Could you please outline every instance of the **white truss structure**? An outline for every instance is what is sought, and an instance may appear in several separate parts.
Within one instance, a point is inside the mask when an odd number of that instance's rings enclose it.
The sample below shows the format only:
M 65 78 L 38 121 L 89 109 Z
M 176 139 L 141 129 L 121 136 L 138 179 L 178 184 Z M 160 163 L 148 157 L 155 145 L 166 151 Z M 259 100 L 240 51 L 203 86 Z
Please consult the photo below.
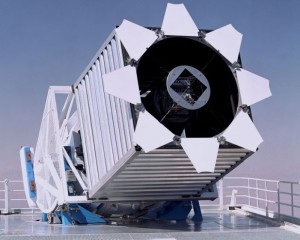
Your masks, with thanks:
M 50 87 L 48 93 L 36 148 L 34 162 L 34 169 L 37 192 L 37 199 L 36 203 L 41 210 L 46 213 L 53 211 L 58 205 L 61 205 L 67 202 L 84 202 L 88 199 L 84 193 L 82 196 L 68 196 L 68 190 L 65 166 L 65 160 L 75 175 L 80 185 L 85 192 L 87 189 L 87 184 L 83 177 L 75 167 L 73 162 L 70 158 L 65 149 L 64 146 L 76 124 L 77 119 L 72 124 L 72 116 L 76 115 L 76 111 L 74 111 L 75 100 L 75 96 L 70 86 L 66 86 L 62 87 Z M 58 97 L 59 95 L 65 98 L 65 101 L 62 110 L 58 112 Z

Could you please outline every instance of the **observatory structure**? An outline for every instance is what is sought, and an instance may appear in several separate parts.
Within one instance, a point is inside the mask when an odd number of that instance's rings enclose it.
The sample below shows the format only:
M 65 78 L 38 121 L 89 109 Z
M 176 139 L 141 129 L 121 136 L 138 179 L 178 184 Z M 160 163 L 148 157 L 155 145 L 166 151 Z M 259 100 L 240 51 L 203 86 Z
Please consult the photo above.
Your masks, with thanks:
M 186 218 L 193 204 L 197 219 L 202 219 L 197 200 L 217 198 L 216 182 L 236 167 L 257 150 L 258 146 L 263 141 L 252 120 L 250 106 L 270 96 L 269 81 L 242 68 L 239 54 L 242 36 L 231 24 L 212 31 L 199 30 L 183 4 L 168 4 L 161 28 L 143 27 L 126 20 L 112 32 L 78 79 L 72 86 L 54 86 L 49 89 L 36 148 L 25 147 L 21 149 L 21 158 L 24 181 L 28 202 L 32 206 L 37 205 L 43 213 L 56 214 L 65 222 L 84 222 L 75 212 L 81 211 L 83 215 L 94 215 L 106 219 L 115 215 L 161 219 L 182 219 Z M 62 98 L 65 102 L 60 109 Z

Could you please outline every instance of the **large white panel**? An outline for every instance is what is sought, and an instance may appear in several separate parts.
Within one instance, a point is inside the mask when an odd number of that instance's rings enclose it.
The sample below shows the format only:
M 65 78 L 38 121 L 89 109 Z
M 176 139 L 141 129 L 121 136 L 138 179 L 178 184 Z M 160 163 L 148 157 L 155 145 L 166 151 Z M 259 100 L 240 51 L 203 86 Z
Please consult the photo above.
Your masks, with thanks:
M 80 85 L 78 85 L 79 100 L 80 102 L 82 121 L 86 139 L 85 138 L 88 155 L 88 159 L 84 162 L 88 162 L 87 164 L 89 168 L 89 173 L 91 177 L 91 185 L 89 186 L 92 186 L 98 181 L 99 177 L 95 163 L 96 163 L 96 159 L 95 150 L 93 142 L 92 128 L 90 115 L 89 111 L 87 93 L 85 80 L 83 80 Z
M 216 138 L 182 138 L 181 140 L 181 144 L 185 152 L 191 161 L 195 168 L 198 173 L 203 172 L 214 172 L 217 156 L 218 154 L 219 144 Z
M 110 94 L 134 104 L 141 103 L 141 101 L 139 91 L 138 81 L 136 72 L 136 68 L 129 65 L 128 66 L 121 68 L 107 74 L 103 75 L 104 88 L 105 92 L 109 93 Z
M 133 145 L 133 144 L 132 140 L 134 131 L 133 124 L 132 112 L 131 111 L 130 103 L 126 101 L 121 101 L 122 114 L 125 132 L 125 136 L 127 145 L 127 150 L 129 150 Z M 122 67 L 124 67 L 124 62 L 123 57 L 121 51 L 120 41 L 116 41 L 115 39 L 112 39 L 111 43 L 114 57 L 114 59 L 118 59 L 118 61 L 116 60 L 115 62 L 117 70 L 118 69 Z
M 236 71 L 238 81 L 238 85 L 240 93 L 242 104 L 249 105 L 251 105 L 262 100 L 271 96 L 272 95 L 270 89 L 269 84 L 269 80 L 266 79 L 243 69 L 241 69 Z
M 127 20 L 123 20 L 122 24 L 117 28 L 116 27 L 116 32 L 119 38 L 126 49 L 131 58 L 138 60 L 143 54 L 147 49 L 149 47 L 156 41 L 157 37 L 156 33 L 141 26 L 131 22 Z
M 248 114 L 242 111 L 238 113 L 238 114 L 228 128 L 225 130 L 223 135 L 227 141 L 231 143 L 252 151 L 255 152 L 260 144 L 264 141 L 254 125 Z
M 121 137 L 120 126 L 119 120 L 120 122 L 120 118 L 118 115 L 118 103 L 120 99 L 117 98 L 112 95 L 109 95 L 109 98 L 112 116 L 109 120 L 112 121 L 113 127 L 113 134 L 114 138 L 111 139 L 116 142 L 116 149 L 117 157 L 115 160 L 115 164 L 123 155 L 123 149 Z M 105 48 L 103 52 L 104 58 L 105 73 L 107 74 L 113 71 L 114 71 L 113 63 L 114 61 L 111 57 L 110 51 L 108 47 L 110 45 L 108 45 L 106 49 Z
M 140 112 L 136 128 L 133 139 L 135 143 L 142 147 L 145 152 L 148 152 L 168 143 L 172 141 L 173 141 L 174 134 L 170 131 L 155 118 L 149 113 L 146 111 L 144 112 Z
M 228 60 L 232 63 L 236 62 L 238 58 L 239 53 L 242 40 L 242 34 L 235 29 L 231 24 L 225 26 L 206 34 L 205 40 L 210 44 L 217 50 Z
M 79 87 L 81 85 L 78 85 L 78 87 L 75 88 L 75 97 L 78 114 L 79 114 L 80 128 L 81 137 L 83 150 L 85 154 L 85 156 L 88 160 L 90 158 L 90 154 L 89 149 L 87 145 L 87 138 L 86 127 L 84 123 L 84 113 L 82 109 L 82 103 L 80 100 L 81 97 L 79 91 Z M 88 188 L 92 186 L 92 179 L 90 171 L 90 169 L 88 161 L 86 161 L 86 168 L 88 184 Z
M 86 87 L 89 111 L 90 113 L 90 119 L 92 127 L 91 130 L 93 142 L 95 149 L 95 153 L 96 159 L 95 166 L 97 167 L 97 171 L 100 178 L 104 176 L 106 172 L 106 166 L 105 161 L 99 161 L 99 159 L 105 159 L 105 156 L 101 137 L 101 133 L 100 124 L 97 112 L 97 104 L 95 92 L 95 87 L 92 70 L 91 72 L 91 69 L 88 74 L 85 78 Z
M 125 116 L 122 112 L 121 107 L 121 102 L 123 102 L 123 100 L 119 98 L 114 98 L 114 100 L 116 108 L 116 113 L 118 128 L 116 128 L 116 132 L 117 131 L 120 138 L 121 145 L 118 145 L 119 150 L 120 148 L 121 154 L 119 158 L 123 156 L 127 151 L 126 144 L 125 134 L 123 122 Z M 117 63 L 118 61 L 119 60 L 115 58 L 113 54 L 113 51 L 110 43 L 107 47 L 108 57 L 110 64 L 110 72 L 112 72 L 119 68 Z M 123 90 L 124 93 L 124 88 Z
M 103 74 L 108 73 L 110 72 L 108 56 L 106 48 L 100 58 L 100 65 L 102 81 L 104 96 L 105 94 L 105 104 L 108 115 L 109 131 L 109 133 L 111 137 L 111 143 L 113 148 L 114 164 L 117 162 L 121 155 L 120 149 L 119 138 L 117 135 L 117 131 L 116 126 L 118 126 L 116 115 L 116 109 L 115 105 L 114 96 L 108 94 L 104 91 Z
M 108 98 L 105 94 L 103 86 L 103 82 L 101 77 L 102 77 L 100 69 L 100 59 L 96 61 L 95 66 L 93 66 L 93 73 L 95 73 L 95 85 L 96 91 L 95 91 L 97 99 L 98 105 L 97 103 L 98 111 L 98 117 L 100 124 L 101 131 L 103 143 L 103 147 L 105 152 L 105 159 L 107 170 L 107 171 L 113 166 L 114 160 L 114 154 L 113 150 L 112 137 L 109 130 L 110 128 L 110 118 L 111 116 L 107 108 Z
M 198 28 L 194 22 L 192 18 L 185 7 L 184 4 L 174 4 L 168 3 L 161 28 L 165 35 L 170 35 L 191 36 L 198 36 L 199 29 Z

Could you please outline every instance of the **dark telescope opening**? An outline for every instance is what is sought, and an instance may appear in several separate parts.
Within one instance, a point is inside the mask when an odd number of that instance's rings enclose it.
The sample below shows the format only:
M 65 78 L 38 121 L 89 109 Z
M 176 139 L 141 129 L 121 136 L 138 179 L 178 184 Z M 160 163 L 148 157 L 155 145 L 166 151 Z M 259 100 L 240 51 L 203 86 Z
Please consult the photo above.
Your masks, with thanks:
M 227 128 L 234 118 L 238 104 L 238 90 L 234 75 L 227 62 L 220 54 L 205 44 L 198 39 L 183 37 L 168 37 L 152 45 L 138 61 L 137 69 L 137 73 L 141 94 L 147 93 L 141 100 L 147 111 L 151 113 L 154 117 L 175 134 L 180 136 L 184 129 L 186 137 L 212 137 L 222 132 Z M 204 106 L 198 109 L 194 110 L 185 109 L 174 102 L 167 92 L 166 81 L 168 75 L 171 70 L 182 65 L 187 65 L 198 69 L 207 79 L 210 85 L 211 93 L 209 100 Z M 195 91 L 199 96 L 203 90 L 196 85 L 190 87 L 196 87 Z

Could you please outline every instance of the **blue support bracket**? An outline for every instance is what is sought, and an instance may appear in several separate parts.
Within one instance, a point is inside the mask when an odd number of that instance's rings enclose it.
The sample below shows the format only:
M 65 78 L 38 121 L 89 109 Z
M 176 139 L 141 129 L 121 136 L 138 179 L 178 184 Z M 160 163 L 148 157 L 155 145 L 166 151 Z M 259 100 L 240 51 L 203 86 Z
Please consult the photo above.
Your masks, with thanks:
M 71 204 L 68 206 L 68 210 L 64 211 L 59 211 L 60 213 L 62 224 L 66 225 L 83 224 L 102 223 L 106 223 L 106 220 L 91 212 L 86 209 L 79 204 Z
M 186 200 L 184 201 L 168 201 L 164 202 L 159 205 L 157 205 L 151 209 L 149 209 L 147 213 L 144 217 L 147 218 L 158 220 L 169 220 L 167 221 L 175 220 L 179 221 L 182 220 L 186 220 L 193 206 L 194 211 L 194 215 L 191 220 L 195 221 L 196 222 L 202 222 L 203 218 L 200 206 L 198 200 Z
M 41 221 L 44 222 L 48 222 L 48 217 L 46 213 L 42 213 Z
M 175 220 L 185 220 L 190 212 L 192 207 L 191 205 L 191 201 L 187 200 L 188 201 L 169 201 L 165 202 L 160 206 L 148 211 L 148 212 L 144 217 L 152 219 L 161 220 L 170 220 L 168 221 Z
M 194 211 L 194 216 L 192 218 L 193 221 L 199 221 L 199 222 L 201 221 L 202 223 L 203 219 L 203 218 L 199 202 L 198 200 L 192 200 L 192 203 Z

